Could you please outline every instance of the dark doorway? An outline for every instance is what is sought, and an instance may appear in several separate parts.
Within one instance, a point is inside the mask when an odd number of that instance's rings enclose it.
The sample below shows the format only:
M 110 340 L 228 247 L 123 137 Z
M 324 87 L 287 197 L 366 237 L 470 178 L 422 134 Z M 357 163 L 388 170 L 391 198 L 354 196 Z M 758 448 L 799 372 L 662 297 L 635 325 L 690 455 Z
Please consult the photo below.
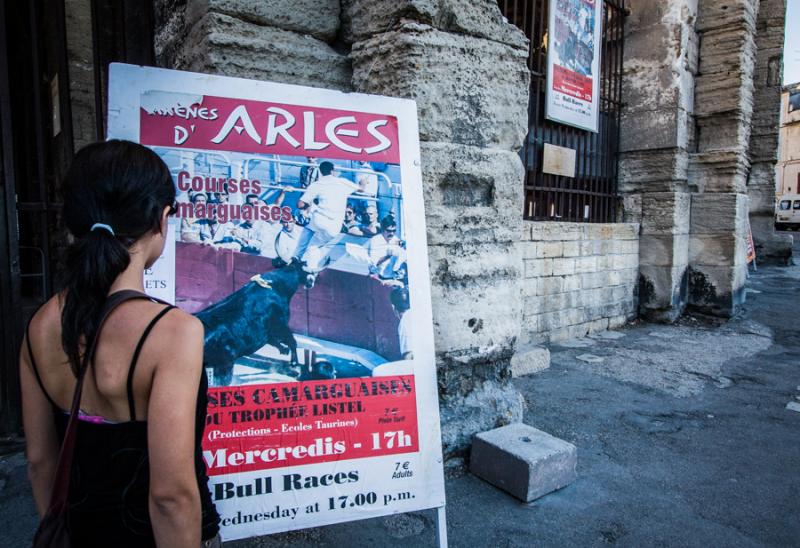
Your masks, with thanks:
M 0 313 L 2 317 L 0 380 L 0 434 L 16 433 L 20 427 L 20 408 L 17 355 L 27 318 L 56 291 L 58 266 L 69 241 L 60 224 L 60 184 L 73 156 L 76 141 L 75 120 L 79 120 L 83 128 L 78 144 L 103 136 L 108 63 L 117 61 L 148 65 L 154 64 L 152 0 L 91 0 L 69 3 L 69 13 L 64 0 L 28 0 L 24 2 L 0 0 L 0 208 Z M 76 83 L 79 71 L 89 63 L 89 82 L 81 88 Z M 68 41 L 77 35 L 86 41 L 86 51 L 77 52 L 77 45 Z

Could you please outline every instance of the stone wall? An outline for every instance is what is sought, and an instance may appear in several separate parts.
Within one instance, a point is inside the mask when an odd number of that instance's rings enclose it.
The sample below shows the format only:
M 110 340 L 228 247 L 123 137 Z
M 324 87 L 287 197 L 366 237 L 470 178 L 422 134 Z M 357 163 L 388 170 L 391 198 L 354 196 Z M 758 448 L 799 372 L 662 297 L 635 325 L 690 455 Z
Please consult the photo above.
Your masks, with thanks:
M 744 299 L 743 287 L 746 277 L 746 246 L 749 181 L 754 199 L 754 228 L 762 254 L 769 256 L 768 241 L 785 251 L 786 240 L 772 236 L 768 199 L 777 144 L 775 140 L 775 80 L 782 47 L 780 35 L 785 7 L 782 0 L 737 0 L 723 3 L 715 0 L 648 0 L 630 4 L 631 13 L 626 25 L 620 179 L 625 219 L 641 223 L 640 270 L 640 313 L 650 319 L 672 321 L 689 305 L 701 312 L 728 316 L 734 314 Z
M 660 253 L 640 256 L 640 313 L 651 320 L 673 321 L 682 313 L 688 301 L 688 261 L 690 202 L 688 183 L 688 156 L 693 143 L 694 85 L 697 68 L 698 37 L 694 27 L 697 14 L 697 0 L 649 0 L 630 4 L 631 13 L 626 22 L 625 55 L 623 66 L 623 100 L 626 106 L 623 110 L 621 132 L 620 187 L 624 200 L 624 220 L 641 223 L 641 250 L 658 249 Z
M 700 37 L 699 63 L 695 89 L 696 147 L 690 158 L 689 174 L 695 193 L 692 197 L 690 237 L 690 305 L 703 312 L 727 316 L 735 313 L 745 299 L 747 218 L 748 202 L 746 183 L 750 169 L 749 150 L 754 103 L 756 50 L 755 35 L 759 0 L 741 0 L 723 3 L 712 0 L 700 0 L 698 10 L 697 30 Z
M 525 271 L 523 286 L 523 310 L 521 344 L 538 344 L 584 336 L 592 332 L 619 327 L 637 316 L 640 248 L 639 250 L 639 225 L 635 223 L 591 224 L 543 222 L 525 223 L 521 245 Z
M 518 153 L 527 132 L 528 72 L 525 34 L 504 19 L 495 0 L 303 0 L 295 2 L 256 0 L 157 0 L 157 60 L 164 67 L 415 99 L 418 106 L 436 344 L 444 452 L 448 467 L 460 467 L 474 433 L 522 419 L 523 399 L 510 383 L 510 364 L 520 330 L 522 262 L 518 244 L 521 225 L 523 168 Z
M 74 149 L 78 150 L 102 137 L 96 135 L 94 69 L 92 35 L 91 4 L 90 0 L 66 0 L 64 4 L 65 16 L 67 56 L 68 61 L 70 102 L 72 114 Z

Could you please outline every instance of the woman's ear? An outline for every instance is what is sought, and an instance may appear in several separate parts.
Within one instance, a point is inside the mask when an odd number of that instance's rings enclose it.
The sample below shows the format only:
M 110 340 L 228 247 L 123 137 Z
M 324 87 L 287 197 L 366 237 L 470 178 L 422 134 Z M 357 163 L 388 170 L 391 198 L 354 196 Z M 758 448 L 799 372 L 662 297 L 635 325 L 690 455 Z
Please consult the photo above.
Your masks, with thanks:
M 166 237 L 168 230 L 168 219 L 171 212 L 172 208 L 171 206 L 165 206 L 162 212 L 161 219 L 160 217 L 159 231 L 162 236 Z

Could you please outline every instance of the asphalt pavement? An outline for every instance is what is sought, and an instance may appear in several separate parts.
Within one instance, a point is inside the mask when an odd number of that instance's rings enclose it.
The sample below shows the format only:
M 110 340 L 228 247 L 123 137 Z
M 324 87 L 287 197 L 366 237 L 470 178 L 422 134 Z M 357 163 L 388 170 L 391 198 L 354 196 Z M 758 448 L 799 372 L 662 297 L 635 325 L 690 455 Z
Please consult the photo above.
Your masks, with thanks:
M 449 546 L 470 547 L 655 546 L 800 546 L 800 413 L 786 407 L 800 397 L 800 266 L 762 268 L 751 276 L 743 313 L 727 322 L 690 316 L 671 326 L 637 323 L 626 328 L 552 346 L 552 366 L 542 373 L 514 380 L 528 403 L 524 422 L 577 445 L 579 478 L 569 486 L 526 505 L 469 474 L 446 480 Z M 430 511 L 355 522 L 230 543 L 226 547 L 329 546 L 435 547 L 435 515 Z M 36 521 L 24 468 L 24 456 L 7 442 L 0 457 L 0 546 L 28 546 Z

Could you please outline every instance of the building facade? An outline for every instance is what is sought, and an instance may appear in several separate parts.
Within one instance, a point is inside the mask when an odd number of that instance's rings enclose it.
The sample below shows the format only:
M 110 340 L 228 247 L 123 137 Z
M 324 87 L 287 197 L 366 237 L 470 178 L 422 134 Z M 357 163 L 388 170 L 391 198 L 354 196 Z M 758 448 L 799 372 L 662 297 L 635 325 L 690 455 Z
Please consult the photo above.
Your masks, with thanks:
M 48 11 L 47 17 L 6 4 L 6 44 L 22 32 L 7 26 L 16 19 L 28 26 L 39 64 L 26 72 L 39 91 L 30 121 L 11 119 L 3 133 L 5 178 L 3 304 L 12 319 L 4 329 L 4 355 L 11 364 L 26 313 L 56 287 L 52 276 L 63 237 L 55 227 L 59 202 L 53 189 L 73 151 L 103 135 L 105 75 L 108 61 L 125 61 L 177 69 L 415 99 L 418 105 L 444 450 L 449 467 L 460 468 L 473 433 L 522 419 L 525 404 L 511 383 L 512 372 L 543 366 L 541 345 L 622 325 L 637 317 L 671 322 L 689 309 L 724 316 L 734 314 L 745 297 L 747 233 L 751 225 L 760 259 L 786 260 L 792 240 L 774 234 L 772 220 L 777 155 L 784 4 L 782 0 L 604 0 L 601 129 L 596 135 L 544 119 L 541 96 L 547 79 L 542 70 L 548 47 L 547 0 L 155 0 L 151 2 L 84 0 L 38 0 L 31 5 Z M 545 143 L 577 151 L 575 177 L 545 175 L 541 165 Z M 6 429 L 17 423 L 13 366 L 1 376 Z M 8 200 L 30 185 L 29 171 L 41 184 L 24 215 Z M 45 156 L 41 166 L 29 166 L 15 149 Z M 8 89 L 4 109 L 24 104 L 25 97 Z M 61 31 L 43 36 L 48 24 Z

